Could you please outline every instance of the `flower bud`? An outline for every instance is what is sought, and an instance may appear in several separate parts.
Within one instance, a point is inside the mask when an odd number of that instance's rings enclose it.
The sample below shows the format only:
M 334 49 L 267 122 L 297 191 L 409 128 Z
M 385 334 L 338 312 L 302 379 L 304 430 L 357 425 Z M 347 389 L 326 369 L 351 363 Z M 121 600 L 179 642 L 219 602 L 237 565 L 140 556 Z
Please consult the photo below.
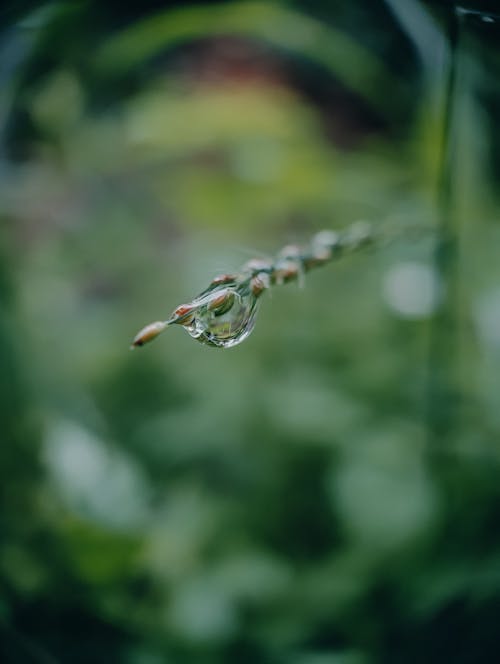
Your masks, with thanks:
M 220 274 L 213 278 L 211 284 L 214 285 L 222 285 L 232 283 L 234 283 L 236 279 L 236 276 L 231 274 Z
M 277 284 L 282 284 L 287 282 L 298 277 L 300 273 L 301 265 L 297 261 L 285 259 L 278 263 L 274 272 L 274 277 Z
M 287 259 L 296 259 L 301 256 L 301 248 L 297 245 L 291 244 L 287 245 L 281 249 L 278 255 L 280 258 Z
M 358 221 L 351 225 L 351 226 L 347 231 L 342 242 L 343 246 L 349 249 L 354 250 L 372 243 L 374 239 L 374 235 L 372 227 L 370 223 L 365 221 Z
M 176 308 L 169 322 L 182 325 L 189 325 L 193 321 L 196 308 L 193 304 L 182 304 Z
M 252 292 L 255 297 L 259 297 L 265 289 L 270 288 L 270 276 L 266 273 L 260 273 L 250 279 L 250 287 Z
M 313 238 L 312 241 L 312 245 L 314 249 L 326 248 L 332 250 L 340 248 L 340 237 L 338 233 L 334 231 L 330 230 L 319 231 Z
M 150 324 L 141 329 L 134 339 L 130 348 L 132 350 L 137 347 L 140 347 L 156 338 L 166 327 L 168 325 L 162 321 L 158 321 Z
M 303 260 L 303 265 L 305 270 L 309 270 L 312 268 L 317 267 L 323 265 L 328 262 L 332 259 L 332 253 L 331 249 L 324 247 L 314 247 L 311 254 L 307 255 Z
M 256 274 L 260 272 L 271 272 L 273 267 L 272 262 L 265 259 L 255 258 L 246 262 L 243 267 L 243 270 L 248 273 L 249 272 L 252 274 Z

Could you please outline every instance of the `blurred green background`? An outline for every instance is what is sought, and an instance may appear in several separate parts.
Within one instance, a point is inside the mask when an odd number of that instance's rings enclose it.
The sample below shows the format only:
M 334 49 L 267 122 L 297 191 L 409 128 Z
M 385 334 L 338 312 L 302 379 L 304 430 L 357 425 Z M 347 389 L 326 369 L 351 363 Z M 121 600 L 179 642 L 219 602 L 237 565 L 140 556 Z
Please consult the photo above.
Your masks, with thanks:
M 500 645 L 500 321 L 499 202 L 500 24 L 477 13 L 453 18 L 453 3 L 410 0 L 284 0 L 280 2 L 11 2 L 0 8 L 0 651 L 3 662 L 160 664 L 175 663 L 329 664 L 494 662 Z M 373 252 L 354 255 L 308 275 L 304 289 L 292 284 L 264 295 L 253 336 L 228 351 L 204 348 L 176 327 L 151 346 L 131 354 L 127 349 L 136 330 L 198 294 L 216 273 L 234 270 L 251 257 L 270 254 L 289 242 L 306 242 L 318 229 L 344 229 L 360 218 L 395 230 L 418 224 L 435 231 L 404 235 Z M 450 160 L 441 159 L 445 135 L 449 135 Z

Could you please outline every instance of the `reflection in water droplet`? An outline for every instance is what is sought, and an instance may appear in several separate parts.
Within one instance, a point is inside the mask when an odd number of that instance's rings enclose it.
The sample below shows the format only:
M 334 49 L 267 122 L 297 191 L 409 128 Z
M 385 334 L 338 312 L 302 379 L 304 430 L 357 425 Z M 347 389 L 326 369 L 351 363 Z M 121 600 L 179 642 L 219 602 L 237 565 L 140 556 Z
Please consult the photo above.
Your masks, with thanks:
M 246 339 L 254 328 L 257 309 L 257 298 L 248 287 L 215 287 L 192 302 L 195 308 L 194 316 L 188 324 L 182 325 L 192 337 L 202 343 L 209 346 L 227 348 L 237 345 Z

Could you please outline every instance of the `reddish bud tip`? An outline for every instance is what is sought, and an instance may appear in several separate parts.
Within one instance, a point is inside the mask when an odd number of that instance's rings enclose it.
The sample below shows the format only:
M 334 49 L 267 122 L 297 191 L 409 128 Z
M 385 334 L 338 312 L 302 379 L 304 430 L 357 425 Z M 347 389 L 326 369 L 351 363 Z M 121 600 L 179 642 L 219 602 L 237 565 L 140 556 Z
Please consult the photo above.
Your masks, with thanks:
M 236 276 L 235 275 L 227 274 L 221 274 L 213 278 L 211 283 L 214 285 L 221 285 L 225 284 L 232 283 L 236 280 Z

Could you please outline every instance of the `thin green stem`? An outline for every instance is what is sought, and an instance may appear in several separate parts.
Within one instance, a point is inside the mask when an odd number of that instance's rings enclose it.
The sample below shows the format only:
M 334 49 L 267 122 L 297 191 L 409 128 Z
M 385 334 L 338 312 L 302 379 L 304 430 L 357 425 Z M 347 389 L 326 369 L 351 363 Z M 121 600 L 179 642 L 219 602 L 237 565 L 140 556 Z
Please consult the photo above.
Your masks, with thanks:
M 457 373 L 458 369 L 458 239 L 457 216 L 454 207 L 456 112 L 457 92 L 458 56 L 462 27 L 462 15 L 456 7 L 450 16 L 449 35 L 449 59 L 443 116 L 443 133 L 441 151 L 441 164 L 438 185 L 437 202 L 439 218 L 435 256 L 435 264 L 443 289 L 443 299 L 441 307 L 431 322 L 429 354 L 429 375 L 427 389 L 428 406 L 427 411 L 428 428 L 431 446 L 435 448 L 439 439 L 441 448 L 442 441 L 450 437 L 456 426 L 460 395 L 458 389 Z

